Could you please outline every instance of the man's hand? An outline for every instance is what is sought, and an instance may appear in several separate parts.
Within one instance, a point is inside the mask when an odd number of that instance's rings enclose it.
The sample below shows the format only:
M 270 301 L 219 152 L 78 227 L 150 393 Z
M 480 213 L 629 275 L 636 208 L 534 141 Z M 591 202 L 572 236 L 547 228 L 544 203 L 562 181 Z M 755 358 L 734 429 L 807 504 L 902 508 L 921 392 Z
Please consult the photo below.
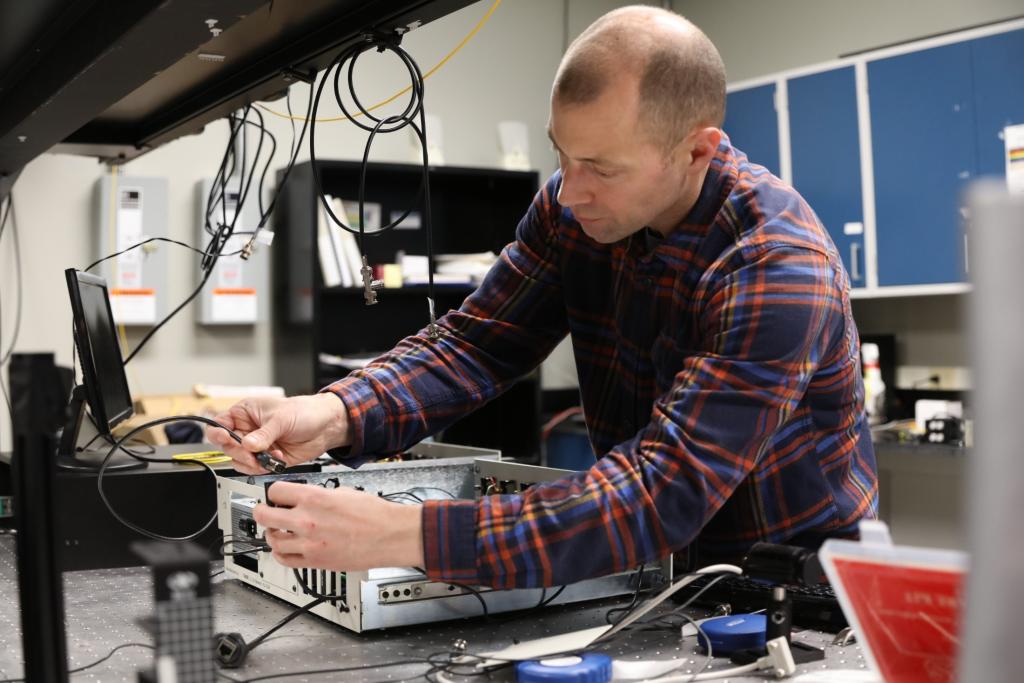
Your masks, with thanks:
M 350 444 L 352 439 L 346 407 L 338 397 L 330 392 L 315 395 L 286 398 L 256 398 L 243 400 L 224 413 L 215 417 L 216 421 L 244 437 L 240 446 L 226 431 L 211 426 L 206 428 L 206 439 L 219 447 L 233 459 L 235 469 L 246 474 L 263 474 L 267 471 L 258 463 L 252 454 L 267 451 L 290 466 L 316 458 L 329 449 Z
M 378 567 L 404 566 L 423 567 L 424 555 L 422 539 L 422 506 L 389 502 L 375 495 L 348 488 L 327 489 L 317 486 L 280 481 L 269 486 L 267 493 L 275 508 L 259 503 L 253 513 L 254 520 L 266 530 L 266 539 L 273 551 L 273 558 L 282 565 L 297 568 L 313 568 L 334 571 L 358 571 Z

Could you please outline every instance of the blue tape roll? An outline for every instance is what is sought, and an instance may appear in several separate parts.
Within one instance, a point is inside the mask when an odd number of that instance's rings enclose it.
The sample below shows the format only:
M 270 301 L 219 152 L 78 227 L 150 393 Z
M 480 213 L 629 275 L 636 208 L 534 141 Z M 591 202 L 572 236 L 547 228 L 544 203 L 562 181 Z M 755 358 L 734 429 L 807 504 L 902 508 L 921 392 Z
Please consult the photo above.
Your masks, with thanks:
M 738 614 L 734 615 L 712 618 L 704 621 L 700 625 L 703 632 L 711 643 L 713 655 L 727 655 L 738 650 L 753 649 L 764 650 L 766 642 L 766 619 L 764 614 Z M 702 634 L 698 633 L 698 645 L 707 652 L 707 642 Z
M 534 661 L 519 662 L 516 667 L 516 678 L 518 683 L 542 683 L 551 681 L 581 683 L 608 683 L 612 676 L 612 659 L 605 654 L 588 653 L 581 656 L 567 656 Z

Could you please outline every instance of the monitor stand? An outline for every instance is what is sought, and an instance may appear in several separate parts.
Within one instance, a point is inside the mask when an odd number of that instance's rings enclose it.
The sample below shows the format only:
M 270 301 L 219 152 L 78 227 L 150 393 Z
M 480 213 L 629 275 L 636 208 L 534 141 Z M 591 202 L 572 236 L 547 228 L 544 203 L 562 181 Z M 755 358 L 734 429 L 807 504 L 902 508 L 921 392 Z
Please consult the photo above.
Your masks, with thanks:
M 84 385 L 77 385 L 72 392 L 71 400 L 68 406 L 66 419 L 57 453 L 56 462 L 58 470 L 85 472 L 97 472 L 110 449 L 88 450 L 79 451 L 77 446 L 85 412 L 86 394 Z M 121 471 L 146 468 L 148 463 L 136 459 L 122 452 L 112 454 L 106 466 L 106 471 Z

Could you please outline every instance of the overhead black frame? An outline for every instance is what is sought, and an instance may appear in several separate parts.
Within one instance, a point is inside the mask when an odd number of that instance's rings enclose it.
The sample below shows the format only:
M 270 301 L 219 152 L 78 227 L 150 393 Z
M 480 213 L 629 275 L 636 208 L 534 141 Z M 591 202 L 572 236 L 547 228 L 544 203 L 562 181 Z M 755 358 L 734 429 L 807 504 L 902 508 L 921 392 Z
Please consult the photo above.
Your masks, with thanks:
M 110 161 L 126 161 L 179 137 L 200 132 L 204 126 L 249 103 L 280 97 L 298 73 L 312 73 L 326 67 L 335 53 L 368 31 L 408 31 L 470 4 L 472 0 L 195 0 L 182 3 L 164 0 L 35 0 L 31 3 L 0 3 L 0 26 L 13 33 L 0 50 L 0 174 L 0 193 L 25 164 L 49 149 L 91 156 Z M 199 54 L 224 56 L 223 62 L 200 60 Z

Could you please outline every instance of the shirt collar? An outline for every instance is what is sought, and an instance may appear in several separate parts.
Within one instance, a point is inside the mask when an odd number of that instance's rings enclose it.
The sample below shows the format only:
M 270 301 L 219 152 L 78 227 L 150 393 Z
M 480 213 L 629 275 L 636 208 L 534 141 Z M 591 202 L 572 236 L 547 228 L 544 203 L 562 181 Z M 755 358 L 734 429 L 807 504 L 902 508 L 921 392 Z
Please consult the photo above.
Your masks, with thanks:
M 736 154 L 727 135 L 723 132 L 721 141 L 710 163 L 697 200 L 684 219 L 664 237 L 654 250 L 654 255 L 664 259 L 673 259 L 672 254 L 681 249 L 692 250 L 707 233 L 737 181 L 738 173 Z M 646 239 L 643 229 L 632 235 L 643 244 Z

